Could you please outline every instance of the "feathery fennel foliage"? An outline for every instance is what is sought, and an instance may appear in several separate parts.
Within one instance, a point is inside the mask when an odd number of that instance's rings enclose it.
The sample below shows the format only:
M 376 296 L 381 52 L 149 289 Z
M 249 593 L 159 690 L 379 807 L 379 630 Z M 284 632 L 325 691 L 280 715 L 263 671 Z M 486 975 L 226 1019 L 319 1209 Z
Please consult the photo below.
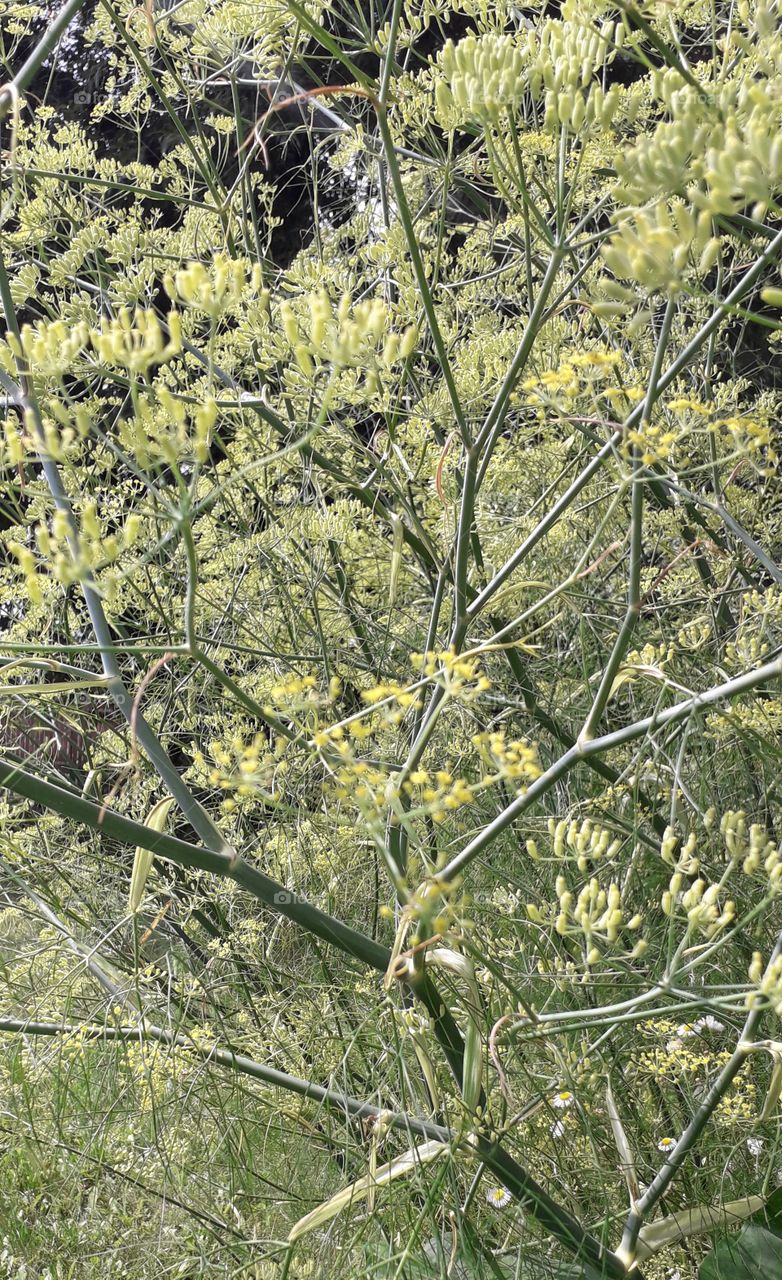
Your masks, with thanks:
M 782 223 L 782 37 L 775 3 L 564 1 L 558 6 L 395 0 L 391 6 L 218 0 L 1 5 L 3 182 L 0 200 L 1 779 L 0 1264 L 8 1276 L 488 1276 L 694 1280 L 717 1235 L 750 1219 L 746 1240 L 776 1241 L 782 994 L 780 339 Z

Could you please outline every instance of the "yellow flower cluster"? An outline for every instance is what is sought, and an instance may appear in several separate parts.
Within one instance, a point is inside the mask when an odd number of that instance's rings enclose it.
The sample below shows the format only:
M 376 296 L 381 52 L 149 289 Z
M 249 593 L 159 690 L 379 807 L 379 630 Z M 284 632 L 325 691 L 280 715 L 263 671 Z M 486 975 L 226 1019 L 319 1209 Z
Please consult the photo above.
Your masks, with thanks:
M 668 401 L 664 407 L 675 419 L 673 427 L 667 422 L 654 421 L 645 423 L 626 432 L 626 446 L 634 445 L 640 449 L 643 462 L 648 465 L 657 462 L 671 460 L 674 454 L 695 432 L 702 435 L 709 432 L 725 440 L 728 447 L 744 457 L 752 455 L 761 473 L 770 474 L 776 465 L 778 458 L 774 446 L 769 418 L 765 413 L 757 412 L 753 414 L 736 412 L 725 416 L 716 416 L 716 406 L 712 403 L 705 403 L 689 397 L 681 396 Z
M 387 775 L 375 766 L 353 757 L 348 743 L 342 742 L 336 748 L 345 761 L 336 772 L 336 783 L 333 793 L 338 800 L 354 800 L 363 813 L 376 817 L 386 804 L 387 796 Z
M 733 1079 L 727 1092 L 720 1101 L 714 1115 L 724 1124 L 756 1123 L 758 1118 L 757 1088 L 753 1081 L 747 1078 L 749 1069 L 745 1066 Z M 720 1067 L 728 1058 L 729 1054 L 721 1054 L 717 1056 Z
M 163 1095 L 174 1086 L 187 1082 L 200 1070 L 200 1062 L 189 1047 L 181 1045 L 163 1045 L 148 1041 L 143 1044 L 129 1041 L 125 1047 L 125 1069 L 137 1092 L 136 1102 L 142 1113 L 154 1110 Z M 194 1027 L 189 1034 L 194 1046 L 208 1047 L 214 1044 L 214 1035 L 210 1028 Z
M 491 683 L 483 671 L 477 658 L 469 654 L 459 654 L 452 647 L 443 651 L 429 651 L 424 654 L 413 653 L 410 659 L 413 669 L 442 684 L 451 695 L 456 695 L 463 701 L 472 701 L 491 687 Z
M 526 402 L 531 406 L 561 405 L 568 409 L 578 397 L 590 394 L 604 396 L 610 400 L 621 398 L 635 399 L 632 388 L 617 388 L 598 385 L 622 362 L 622 353 L 596 349 L 591 351 L 570 353 L 561 360 L 558 366 L 525 379 L 522 383 L 522 390 L 526 392 Z
M 770 422 L 761 417 L 737 414 L 717 419 L 710 425 L 713 431 L 722 431 L 729 439 L 734 449 L 744 456 L 748 454 L 763 454 L 763 465 L 762 470 L 764 474 L 775 475 L 779 458 L 773 443 Z
M 504 731 L 497 730 L 473 735 L 472 740 L 482 761 L 493 773 L 495 777 L 483 779 L 485 782 L 503 779 L 517 784 L 522 781 L 533 781 L 539 777 L 542 771 L 540 766 L 536 747 L 523 739 L 507 740 Z
M 662 860 L 670 865 L 674 866 L 676 870 L 686 875 L 691 875 L 697 872 L 700 865 L 699 860 L 695 855 L 697 844 L 697 834 L 694 830 L 689 833 L 685 842 L 680 846 L 679 836 L 673 827 L 667 826 L 662 837 L 660 852 Z
M 730 1052 L 715 1045 L 711 1037 L 714 1032 L 724 1031 L 722 1024 L 710 1015 L 693 1023 L 677 1026 L 669 1020 L 660 1019 L 642 1024 L 641 1030 L 664 1042 L 637 1055 L 634 1060 L 633 1071 L 641 1078 L 681 1085 L 684 1077 L 688 1088 L 700 1089 L 730 1060 Z M 747 1077 L 743 1069 L 735 1078 L 730 1091 L 723 1099 L 717 1113 L 725 1123 L 734 1123 L 756 1119 L 755 1086 Z
M 638 449 L 641 460 L 645 465 L 652 465 L 657 462 L 663 462 L 670 459 L 674 448 L 678 441 L 677 432 L 665 429 L 660 423 L 646 422 L 637 428 L 632 428 L 625 433 L 625 448 L 634 447 Z
M 422 696 L 420 687 L 412 688 L 393 680 L 374 685 L 361 691 L 361 699 L 370 706 L 382 702 L 391 701 L 404 711 L 410 707 L 420 708 L 422 704 Z
M 437 823 L 443 822 L 452 813 L 473 801 L 482 784 L 470 784 L 462 778 L 456 777 L 447 769 L 431 769 L 419 767 L 401 784 L 401 791 L 409 800 L 408 816 L 425 814 Z M 347 743 L 343 742 L 336 746 L 344 761 L 337 772 L 335 794 L 338 799 L 353 799 L 369 817 L 377 817 L 389 807 L 399 816 L 400 789 L 393 778 L 368 762 L 355 759 Z
M 341 682 L 338 677 L 332 677 L 327 690 L 321 689 L 317 677 L 311 673 L 300 674 L 291 672 L 276 679 L 266 691 L 267 701 L 263 710 L 270 715 L 275 715 L 280 710 L 285 711 L 286 715 L 302 719 L 309 729 L 314 727 L 319 732 L 318 712 L 335 701 L 341 691 Z
M 257 798 L 272 804 L 280 798 L 279 784 L 288 770 L 288 763 L 283 757 L 285 742 L 281 738 L 273 749 L 263 734 L 257 733 L 250 742 L 237 735 L 227 743 L 217 740 L 209 745 L 210 764 L 201 750 L 194 752 L 194 767 L 196 772 L 204 776 L 208 784 L 228 794 L 221 804 L 224 812 L 232 812 L 237 806 L 237 801 Z

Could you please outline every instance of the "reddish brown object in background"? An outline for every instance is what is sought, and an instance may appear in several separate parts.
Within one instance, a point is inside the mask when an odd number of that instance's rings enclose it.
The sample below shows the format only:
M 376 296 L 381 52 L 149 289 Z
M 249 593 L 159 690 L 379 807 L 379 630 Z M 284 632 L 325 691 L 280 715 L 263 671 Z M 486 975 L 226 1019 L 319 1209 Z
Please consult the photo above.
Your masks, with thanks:
M 0 711 L 0 748 L 12 751 L 27 758 L 32 757 L 61 771 L 81 773 L 88 760 L 88 740 L 125 722 L 123 718 L 104 715 L 101 719 L 90 720 L 87 733 L 76 724 L 57 714 L 49 715 L 31 708 L 19 708 Z

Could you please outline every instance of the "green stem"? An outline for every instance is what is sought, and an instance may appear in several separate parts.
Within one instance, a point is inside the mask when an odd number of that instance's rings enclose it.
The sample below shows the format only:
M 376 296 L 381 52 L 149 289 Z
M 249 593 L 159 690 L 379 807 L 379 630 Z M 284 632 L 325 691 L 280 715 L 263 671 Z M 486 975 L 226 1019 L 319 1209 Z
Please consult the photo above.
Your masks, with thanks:
M 759 668 L 609 734 L 575 746 L 564 754 L 521 795 L 504 810 L 455 856 L 438 875 L 438 880 L 445 881 L 453 879 L 477 856 L 537 800 L 548 791 L 577 764 L 642 737 L 653 731 L 678 722 L 706 707 L 711 707 L 726 699 L 745 692 L 782 675 L 782 658 L 778 658 Z
M 645 1218 L 658 1203 L 683 1164 L 715 1110 L 746 1060 L 758 1032 L 765 1009 L 762 1005 L 749 1011 L 737 1047 L 720 1072 L 660 1170 L 628 1215 L 619 1253 L 629 1266 L 635 1257 L 639 1234 Z M 770 964 L 782 953 L 782 935 L 780 935 L 770 958 Z
M 377 117 L 388 170 L 393 187 L 399 216 L 405 236 L 407 246 L 436 353 L 453 411 L 459 433 L 466 448 L 470 447 L 469 432 L 440 328 L 413 221 L 408 204 L 400 168 L 385 110 L 379 102 L 375 101 Z
M 30 54 L 20 70 L 12 80 L 13 89 L 20 93 L 30 84 L 59 39 L 84 4 L 86 0 L 68 0 L 59 12 L 41 39 Z M 4 117 L 14 100 L 14 92 L 8 85 L 0 86 L 0 118 Z
M 488 584 L 472 603 L 468 611 L 470 618 L 474 618 L 535 546 L 558 521 L 614 451 L 627 431 L 638 424 L 645 412 L 645 402 L 641 402 L 603 445 L 592 460 Z M 782 248 L 782 230 L 772 240 L 726 298 L 717 305 L 709 318 L 659 378 L 657 385 L 658 395 L 670 385 L 690 362 L 740 298 L 753 287 L 767 266 L 777 258 Z
M 380 972 L 386 973 L 391 953 L 384 947 L 309 903 L 244 860 L 225 844 L 220 851 L 191 844 L 167 833 L 159 833 L 111 809 L 99 806 L 82 796 L 68 791 L 28 772 L 14 763 L 0 759 L 0 786 L 43 806 L 55 813 L 74 820 L 127 845 L 142 847 L 181 866 L 196 868 L 229 878 L 273 910 L 298 924 L 314 935 Z

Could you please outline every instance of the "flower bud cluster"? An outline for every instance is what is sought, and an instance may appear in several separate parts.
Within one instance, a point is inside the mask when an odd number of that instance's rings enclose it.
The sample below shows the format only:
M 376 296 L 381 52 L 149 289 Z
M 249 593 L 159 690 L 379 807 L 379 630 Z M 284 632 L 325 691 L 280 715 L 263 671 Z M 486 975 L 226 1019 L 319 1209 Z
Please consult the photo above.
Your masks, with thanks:
M 761 1001 L 767 1002 L 778 1016 L 782 1015 L 782 955 L 778 956 L 764 968 L 761 953 L 756 951 L 749 967 L 749 980 L 755 989 L 746 996 L 746 1004 L 748 1008 L 756 1007 Z
M 42 599 L 42 584 L 47 571 L 54 580 L 67 587 L 83 579 L 86 574 L 115 562 L 123 552 L 131 548 L 138 538 L 140 521 L 134 513 L 129 515 L 121 532 L 105 534 L 95 500 L 84 502 L 76 528 L 72 528 L 69 518 L 62 509 L 55 510 L 50 523 L 40 520 L 34 531 L 36 551 L 16 541 L 7 544 L 24 576 L 27 593 L 33 603 L 40 603 Z
M 697 652 L 712 641 L 712 627 L 708 621 L 695 619 L 677 632 L 677 642 L 681 649 L 693 653 Z
M 619 113 L 622 100 L 622 88 L 616 84 L 606 91 L 599 85 L 593 85 L 586 96 L 577 89 L 549 90 L 545 96 L 545 109 L 543 127 L 545 131 L 553 132 L 560 126 L 564 126 L 576 132 L 583 126 L 597 125 L 604 129 L 608 129 Z
M 695 854 L 697 843 L 697 835 L 695 831 L 690 832 L 685 842 L 681 845 L 680 838 L 673 827 L 669 826 L 664 831 L 660 851 L 662 860 L 670 865 L 675 866 L 676 870 L 688 875 L 695 874 L 699 868 L 699 861 Z
M 553 923 L 556 931 L 561 937 L 582 934 L 588 967 L 595 964 L 602 958 L 597 944 L 610 945 L 616 942 L 622 930 L 637 930 L 642 923 L 642 915 L 638 913 L 631 914 L 623 908 L 620 887 L 612 881 L 607 890 L 602 889 L 594 876 L 583 886 L 577 897 L 569 887 L 564 876 L 559 875 L 555 887 L 559 906 L 549 911 L 541 910 L 532 904 L 527 905 L 527 916 L 534 922 Z M 635 950 L 630 954 L 641 954 Z
M 762 868 L 767 876 L 771 886 L 782 885 L 782 844 L 778 844 L 770 838 L 764 826 L 759 823 L 753 823 L 747 829 L 746 816 L 743 811 L 727 811 L 722 817 L 720 829 L 732 862 L 741 862 L 743 872 L 748 875 L 753 875 Z
M 742 595 L 740 609 L 740 620 L 737 637 L 726 645 L 725 653 L 728 662 L 742 670 L 759 662 L 769 651 L 770 646 L 768 637 L 772 637 L 782 624 L 782 589 L 773 585 L 762 592 L 755 589 Z
M 721 819 L 720 830 L 728 852 L 732 861 L 738 862 L 745 856 L 747 849 L 746 834 L 747 830 L 746 817 L 744 811 L 727 810 Z
M 684 872 L 676 870 L 670 880 L 668 888 L 662 895 L 661 906 L 663 913 L 671 918 L 676 916 L 680 907 L 686 915 L 688 932 L 698 932 L 710 939 L 734 920 L 736 913 L 735 903 L 729 899 L 721 909 L 719 903 L 721 884 L 708 884 L 702 877 L 684 890 Z
M 574 15 L 566 20 L 553 19 L 513 36 L 488 34 L 477 37 L 472 33 L 456 44 L 449 40 L 439 55 L 435 85 L 435 103 L 438 122 L 447 129 L 471 123 L 495 126 L 506 113 L 517 113 L 527 92 L 533 101 L 544 101 L 544 130 L 553 130 L 563 124 L 577 131 L 585 122 L 609 126 L 623 100 L 620 86 L 606 90 L 594 80 L 623 44 L 625 29 L 622 23 L 606 19 L 598 29 Z
M 551 20 L 542 24 L 538 35 L 534 30 L 528 33 L 529 55 L 529 80 L 532 97 L 536 100 L 542 96 L 544 103 L 544 130 L 552 131 L 563 125 L 576 131 L 586 124 L 608 128 L 616 115 L 622 101 L 622 90 L 617 84 L 606 90 L 594 81 L 624 42 L 625 28 L 622 23 L 606 19 L 598 29 L 580 21 Z
M 91 330 L 90 337 L 93 347 L 100 360 L 105 364 L 122 368 L 137 374 L 145 374 L 152 366 L 164 363 L 182 351 L 181 323 L 177 311 L 170 312 L 167 318 L 169 337 L 167 342 L 159 320 L 154 310 L 137 308 L 132 315 L 128 307 L 121 307 L 116 318 L 105 324 L 101 330 Z
M 654 131 L 640 134 L 634 147 L 625 152 L 618 151 L 615 162 L 618 178 L 615 190 L 618 199 L 629 206 L 639 206 L 659 197 L 660 190 L 684 196 L 692 177 L 692 158 L 706 150 L 715 122 L 705 117 L 702 102 L 694 91 L 687 87 L 668 94 L 667 108 L 675 120 L 661 122 Z M 661 93 L 661 81 L 657 80 L 657 89 Z
M 733 215 L 750 205 L 753 218 L 762 220 L 782 185 L 782 102 L 773 103 L 767 94 L 765 102 L 761 99 L 762 87 L 758 85 L 758 102 L 744 118 L 731 116 L 722 129 L 715 131 L 697 169 L 706 191 L 694 187 L 688 192 L 694 204 L 712 214 Z
M 734 641 L 729 642 L 725 648 L 725 654 L 728 663 L 743 670 L 760 663 L 769 651 L 769 644 L 758 635 L 741 635 Z
M 577 865 L 582 874 L 586 873 L 591 863 L 604 859 L 610 859 L 616 856 L 621 847 L 621 839 L 613 837 L 610 831 L 591 818 L 587 818 L 580 823 L 576 820 L 562 819 L 558 821 L 550 816 L 548 824 L 549 833 L 552 838 L 555 859 L 565 858 L 567 848 L 571 849 L 577 854 Z
M 88 343 L 90 336 L 89 326 L 83 321 L 73 326 L 67 326 L 63 320 L 39 321 L 33 326 L 29 324 L 23 325 L 19 337 L 12 333 L 6 335 L 8 345 L 16 358 L 24 360 L 31 372 L 57 378 L 61 377 L 70 370 L 75 359 Z
M 691 208 L 681 200 L 658 202 L 653 209 L 622 213 L 617 229 L 601 252 L 606 265 L 617 279 L 631 281 L 649 292 L 677 293 L 682 287 L 685 271 L 692 262 L 702 274 L 710 266 L 719 244 L 711 234 L 711 218 L 709 214 L 696 218 Z
M 41 576 L 38 572 L 38 563 L 35 555 L 31 548 L 25 546 L 17 541 L 12 541 L 7 544 L 8 551 L 16 558 L 19 570 L 24 578 L 26 594 L 33 605 L 41 604 L 43 598 Z
M 63 461 L 74 452 L 74 447 L 90 433 L 90 417 L 83 407 L 67 408 L 58 401 L 53 399 L 47 405 L 57 421 L 45 416 L 39 423 L 31 409 L 25 409 L 22 423 L 10 416 L 2 422 L 3 437 L 0 441 L 0 455 L 4 464 L 18 467 L 23 465 L 29 457 L 34 460 L 39 453 L 59 462 Z
M 508 35 L 485 35 L 477 37 L 472 33 L 457 43 L 447 40 L 438 59 L 439 76 L 435 84 L 436 113 L 439 122 L 448 129 L 470 122 L 489 124 L 496 122 L 504 112 L 515 112 L 521 104 L 527 85 L 527 51 L 521 47 L 518 38 Z
M 218 405 L 213 396 L 207 395 L 202 402 L 194 407 L 175 397 L 165 386 L 155 385 L 156 402 L 145 398 L 139 402 L 134 417 L 121 423 L 120 433 L 123 444 L 135 457 L 140 466 L 147 467 L 153 461 L 161 460 L 170 465 L 186 456 L 202 463 L 207 460 L 213 431 L 218 415 Z
M 782 100 L 778 94 L 779 60 L 782 55 L 782 43 L 778 38 L 770 42 L 777 56 L 765 53 L 754 75 L 747 75 L 747 61 L 755 59 L 757 51 L 748 47 L 737 61 L 737 74 L 718 86 L 704 86 L 702 91 L 688 84 L 676 69 L 659 70 L 652 78 L 652 90 L 670 118 L 660 123 L 654 131 L 640 138 L 628 153 L 617 155 L 617 196 L 627 204 L 637 206 L 656 198 L 661 190 L 685 197 L 696 208 L 712 215 L 730 215 L 749 207 L 753 217 L 761 220 L 782 187 Z
M 391 329 L 392 311 L 382 299 L 377 298 L 354 303 L 350 294 L 343 295 L 336 312 L 325 289 L 306 298 L 308 314 L 304 314 L 289 302 L 282 302 L 279 308 L 279 317 L 285 336 L 300 369 L 309 378 L 320 364 L 363 369 L 376 381 L 378 372 L 390 370 L 393 365 L 408 358 L 414 353 L 418 340 L 418 331 L 416 325 L 410 325 L 401 333 Z
M 208 315 L 213 322 L 238 306 L 248 286 L 253 295 L 262 289 L 262 272 L 260 266 L 243 259 L 234 260 L 219 252 L 208 267 L 198 261 L 192 261 L 185 267 L 164 277 L 164 289 L 171 300 Z

